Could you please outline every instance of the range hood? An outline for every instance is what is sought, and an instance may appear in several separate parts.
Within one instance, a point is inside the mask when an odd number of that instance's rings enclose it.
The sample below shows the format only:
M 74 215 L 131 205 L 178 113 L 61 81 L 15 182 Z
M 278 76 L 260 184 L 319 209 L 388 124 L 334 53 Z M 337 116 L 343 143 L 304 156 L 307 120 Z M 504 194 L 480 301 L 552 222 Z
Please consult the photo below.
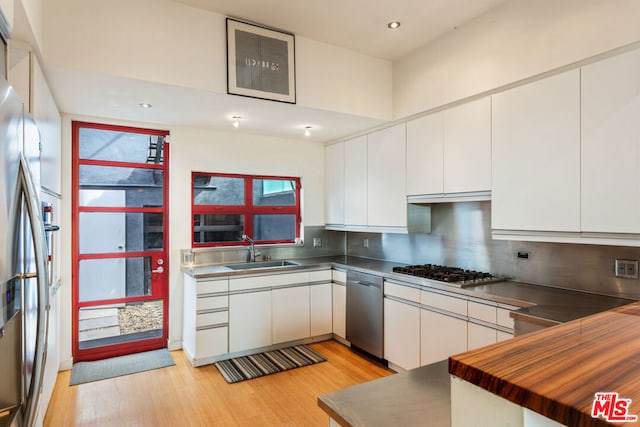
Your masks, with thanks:
M 477 192 L 444 193 L 435 194 L 415 195 L 406 196 L 410 207 L 412 204 L 416 204 L 423 205 L 421 204 L 442 203 L 461 202 L 484 201 L 491 201 L 491 191 L 479 191 Z

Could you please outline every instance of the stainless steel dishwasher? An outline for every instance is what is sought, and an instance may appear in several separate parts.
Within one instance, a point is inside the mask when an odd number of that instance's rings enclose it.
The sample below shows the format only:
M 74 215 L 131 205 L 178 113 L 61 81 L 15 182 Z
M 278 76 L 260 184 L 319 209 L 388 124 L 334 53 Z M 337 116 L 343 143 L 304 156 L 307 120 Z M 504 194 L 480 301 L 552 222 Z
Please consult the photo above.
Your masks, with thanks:
M 346 339 L 354 346 L 381 359 L 383 358 L 383 277 L 349 270 L 348 269 L 346 288 Z

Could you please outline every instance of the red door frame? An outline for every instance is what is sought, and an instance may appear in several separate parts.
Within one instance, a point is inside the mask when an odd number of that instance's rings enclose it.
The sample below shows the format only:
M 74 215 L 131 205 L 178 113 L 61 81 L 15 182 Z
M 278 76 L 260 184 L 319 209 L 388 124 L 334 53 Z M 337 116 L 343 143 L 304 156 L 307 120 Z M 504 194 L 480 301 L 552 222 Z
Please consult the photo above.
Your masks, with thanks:
M 168 291 L 169 261 L 169 154 L 170 143 L 165 139 L 164 150 L 164 162 L 160 165 L 143 163 L 85 160 L 79 159 L 79 133 L 81 128 L 87 128 L 167 137 L 170 132 L 143 128 L 73 121 L 72 126 L 72 353 L 74 362 L 94 360 L 168 347 L 168 315 L 169 295 Z M 88 165 L 134 167 L 163 170 L 163 206 L 159 208 L 80 207 L 79 202 L 79 165 Z M 155 251 L 116 253 L 88 254 L 79 254 L 79 212 L 122 212 L 163 213 L 163 251 Z M 160 337 L 81 350 L 79 348 L 79 311 L 82 307 L 116 303 L 149 301 L 163 299 L 163 335 Z M 159 279 L 152 280 L 152 291 L 150 296 L 133 297 L 85 302 L 79 302 L 79 261 L 86 259 L 129 258 L 151 255 L 154 265 L 157 258 L 162 257 L 164 271 Z

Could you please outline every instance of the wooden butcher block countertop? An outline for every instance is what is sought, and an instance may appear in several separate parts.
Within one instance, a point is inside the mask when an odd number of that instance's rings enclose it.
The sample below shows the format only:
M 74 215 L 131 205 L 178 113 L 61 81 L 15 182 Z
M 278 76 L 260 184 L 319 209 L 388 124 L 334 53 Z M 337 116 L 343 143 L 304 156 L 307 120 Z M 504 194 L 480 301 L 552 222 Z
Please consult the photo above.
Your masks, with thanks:
M 640 415 L 640 301 L 625 306 L 529 334 L 488 347 L 453 356 L 449 360 L 449 372 L 454 375 L 519 405 L 534 411 L 560 423 L 571 426 L 597 426 L 617 424 L 590 417 L 595 392 L 617 392 L 620 398 L 631 399 L 628 415 Z M 633 423 L 620 423 L 620 425 L 637 425 Z

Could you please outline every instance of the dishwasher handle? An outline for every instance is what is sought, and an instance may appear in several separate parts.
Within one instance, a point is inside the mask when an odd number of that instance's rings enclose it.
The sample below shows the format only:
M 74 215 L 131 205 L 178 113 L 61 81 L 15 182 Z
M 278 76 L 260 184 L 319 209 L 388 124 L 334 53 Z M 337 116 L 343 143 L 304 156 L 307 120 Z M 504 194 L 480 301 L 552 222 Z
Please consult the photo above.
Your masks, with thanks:
M 347 277 L 347 284 L 364 286 L 378 289 L 382 290 L 383 281 L 381 277 L 371 276 L 363 277 L 363 274 L 355 274 L 351 277 Z

